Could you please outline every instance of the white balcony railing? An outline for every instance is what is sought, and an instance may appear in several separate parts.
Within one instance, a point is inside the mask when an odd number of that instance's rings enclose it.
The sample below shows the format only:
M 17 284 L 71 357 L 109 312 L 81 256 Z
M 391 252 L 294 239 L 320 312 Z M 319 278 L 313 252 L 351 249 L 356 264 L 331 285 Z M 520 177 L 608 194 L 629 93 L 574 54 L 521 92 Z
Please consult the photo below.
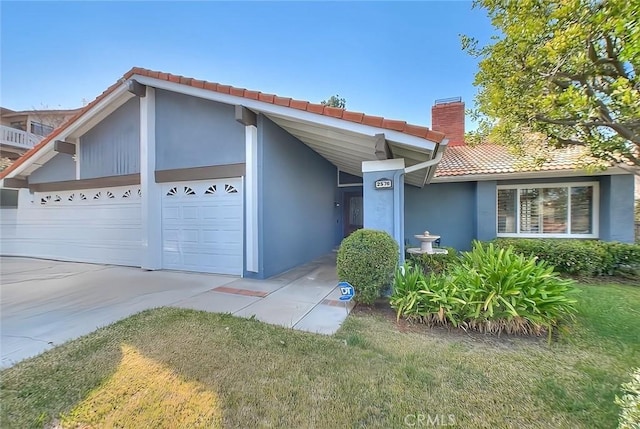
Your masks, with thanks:
M 5 126 L 0 126 L 0 144 L 13 147 L 26 149 L 30 149 L 40 142 L 44 137 L 40 136 L 24 131 Z

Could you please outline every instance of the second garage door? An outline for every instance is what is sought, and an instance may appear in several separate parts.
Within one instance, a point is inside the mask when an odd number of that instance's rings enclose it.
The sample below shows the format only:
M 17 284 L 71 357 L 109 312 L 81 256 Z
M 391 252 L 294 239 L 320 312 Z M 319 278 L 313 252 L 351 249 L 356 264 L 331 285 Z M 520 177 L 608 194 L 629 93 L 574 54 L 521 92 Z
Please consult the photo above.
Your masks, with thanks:
M 243 203 L 241 178 L 201 181 L 163 184 L 162 191 L 163 268 L 199 272 L 242 275 L 243 262 Z

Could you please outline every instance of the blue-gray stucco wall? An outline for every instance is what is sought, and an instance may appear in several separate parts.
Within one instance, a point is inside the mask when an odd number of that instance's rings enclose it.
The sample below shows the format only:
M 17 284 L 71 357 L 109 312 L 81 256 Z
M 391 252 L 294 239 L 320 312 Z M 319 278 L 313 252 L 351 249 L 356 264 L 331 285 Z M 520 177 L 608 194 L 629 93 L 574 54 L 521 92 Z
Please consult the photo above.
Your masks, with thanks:
M 314 259 L 331 251 L 336 244 L 335 231 L 339 224 L 340 210 L 335 207 L 336 189 L 336 170 L 334 166 L 307 146 L 264 116 L 259 114 L 258 123 L 259 167 L 260 229 L 261 277 L 269 277 Z
M 245 133 L 244 126 L 235 120 L 235 106 L 157 89 L 156 94 L 156 170 L 164 170 L 241 163 L 245 163 Z
M 411 247 L 419 247 L 419 242 L 413 235 L 421 234 L 426 230 L 433 234 L 441 236 L 441 246 L 453 247 L 459 250 L 469 250 L 472 241 L 476 236 L 476 182 L 459 182 L 457 183 L 446 183 L 430 184 L 422 188 L 405 185 L 405 242 Z
M 599 214 L 599 239 L 607 241 L 634 242 L 633 218 L 634 214 L 634 175 L 613 175 L 611 176 L 582 176 L 566 178 L 554 178 L 472 182 L 438 183 L 428 185 L 421 189 L 411 186 L 405 186 L 405 242 L 413 247 L 419 244 L 413 236 L 427 230 L 442 237 L 441 245 L 463 250 L 469 249 L 472 240 L 477 239 L 485 241 L 496 238 L 496 185 L 559 183 L 582 182 L 599 182 L 600 195 Z
M 476 234 L 475 238 L 482 241 L 486 241 L 494 239 L 497 233 L 497 194 L 496 187 L 497 183 L 494 181 L 483 181 L 481 182 L 476 182 L 476 209 L 474 218 L 475 222 Z
M 633 243 L 635 238 L 634 235 L 634 175 L 614 175 L 602 177 L 600 181 L 600 236 L 602 240 Z
M 396 208 L 396 199 L 399 204 L 402 198 L 394 195 L 396 190 L 400 189 L 398 183 L 394 183 L 393 187 L 389 189 L 375 189 L 375 182 L 382 179 L 389 179 L 393 180 L 396 170 L 368 172 L 363 175 L 363 199 L 364 228 L 384 231 L 399 241 L 400 237 L 395 237 L 396 224 L 394 215 L 399 208 Z
M 131 99 L 117 109 L 80 138 L 79 158 L 80 162 L 80 178 L 84 179 L 140 173 L 140 115 L 139 98 L 135 97 Z
M 28 180 L 30 184 L 42 183 L 46 183 L 75 180 L 76 176 L 76 164 L 71 155 L 59 153 L 41 167 L 36 170 L 29 176 Z

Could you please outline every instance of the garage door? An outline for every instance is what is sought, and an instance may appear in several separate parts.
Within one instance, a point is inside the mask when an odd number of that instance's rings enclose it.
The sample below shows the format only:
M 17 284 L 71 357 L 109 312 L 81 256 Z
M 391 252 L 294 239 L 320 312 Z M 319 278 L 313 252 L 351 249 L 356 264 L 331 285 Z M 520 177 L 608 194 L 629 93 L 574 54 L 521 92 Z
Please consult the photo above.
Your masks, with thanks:
M 70 261 L 136 266 L 140 267 L 141 243 L 141 194 L 139 186 L 130 186 L 70 191 L 40 192 L 29 194 L 27 190 L 22 190 L 18 208 L 3 210 L 1 222 L 1 237 L 0 244 L 3 255 L 25 256 Z
M 243 260 L 243 203 L 241 178 L 213 180 L 164 184 L 162 190 L 163 268 L 168 269 L 225 274 L 242 274 Z

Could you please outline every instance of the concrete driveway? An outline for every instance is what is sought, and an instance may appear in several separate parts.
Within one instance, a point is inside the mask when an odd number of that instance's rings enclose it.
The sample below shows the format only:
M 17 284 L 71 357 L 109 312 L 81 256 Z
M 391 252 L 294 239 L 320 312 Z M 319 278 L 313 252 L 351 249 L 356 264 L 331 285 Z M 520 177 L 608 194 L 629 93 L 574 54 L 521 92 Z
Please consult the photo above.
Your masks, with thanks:
M 20 360 L 40 353 L 49 348 L 146 309 L 163 306 L 168 306 L 216 287 L 233 282 L 238 277 L 217 275 L 193 274 L 161 271 L 149 272 L 137 268 L 63 262 L 22 258 L 1 257 L 0 264 L 1 367 L 6 367 Z
M 339 292 L 335 275 L 335 255 L 328 256 L 291 270 L 277 277 L 265 281 L 244 279 L 232 276 L 164 271 L 145 271 L 137 268 L 8 257 L 0 257 L 0 341 L 1 367 L 6 367 L 58 345 L 146 309 L 164 306 L 173 306 L 215 312 L 230 313 L 243 317 L 254 317 L 265 322 L 301 330 L 326 334 L 333 334 L 345 319 L 351 307 L 338 300 Z

